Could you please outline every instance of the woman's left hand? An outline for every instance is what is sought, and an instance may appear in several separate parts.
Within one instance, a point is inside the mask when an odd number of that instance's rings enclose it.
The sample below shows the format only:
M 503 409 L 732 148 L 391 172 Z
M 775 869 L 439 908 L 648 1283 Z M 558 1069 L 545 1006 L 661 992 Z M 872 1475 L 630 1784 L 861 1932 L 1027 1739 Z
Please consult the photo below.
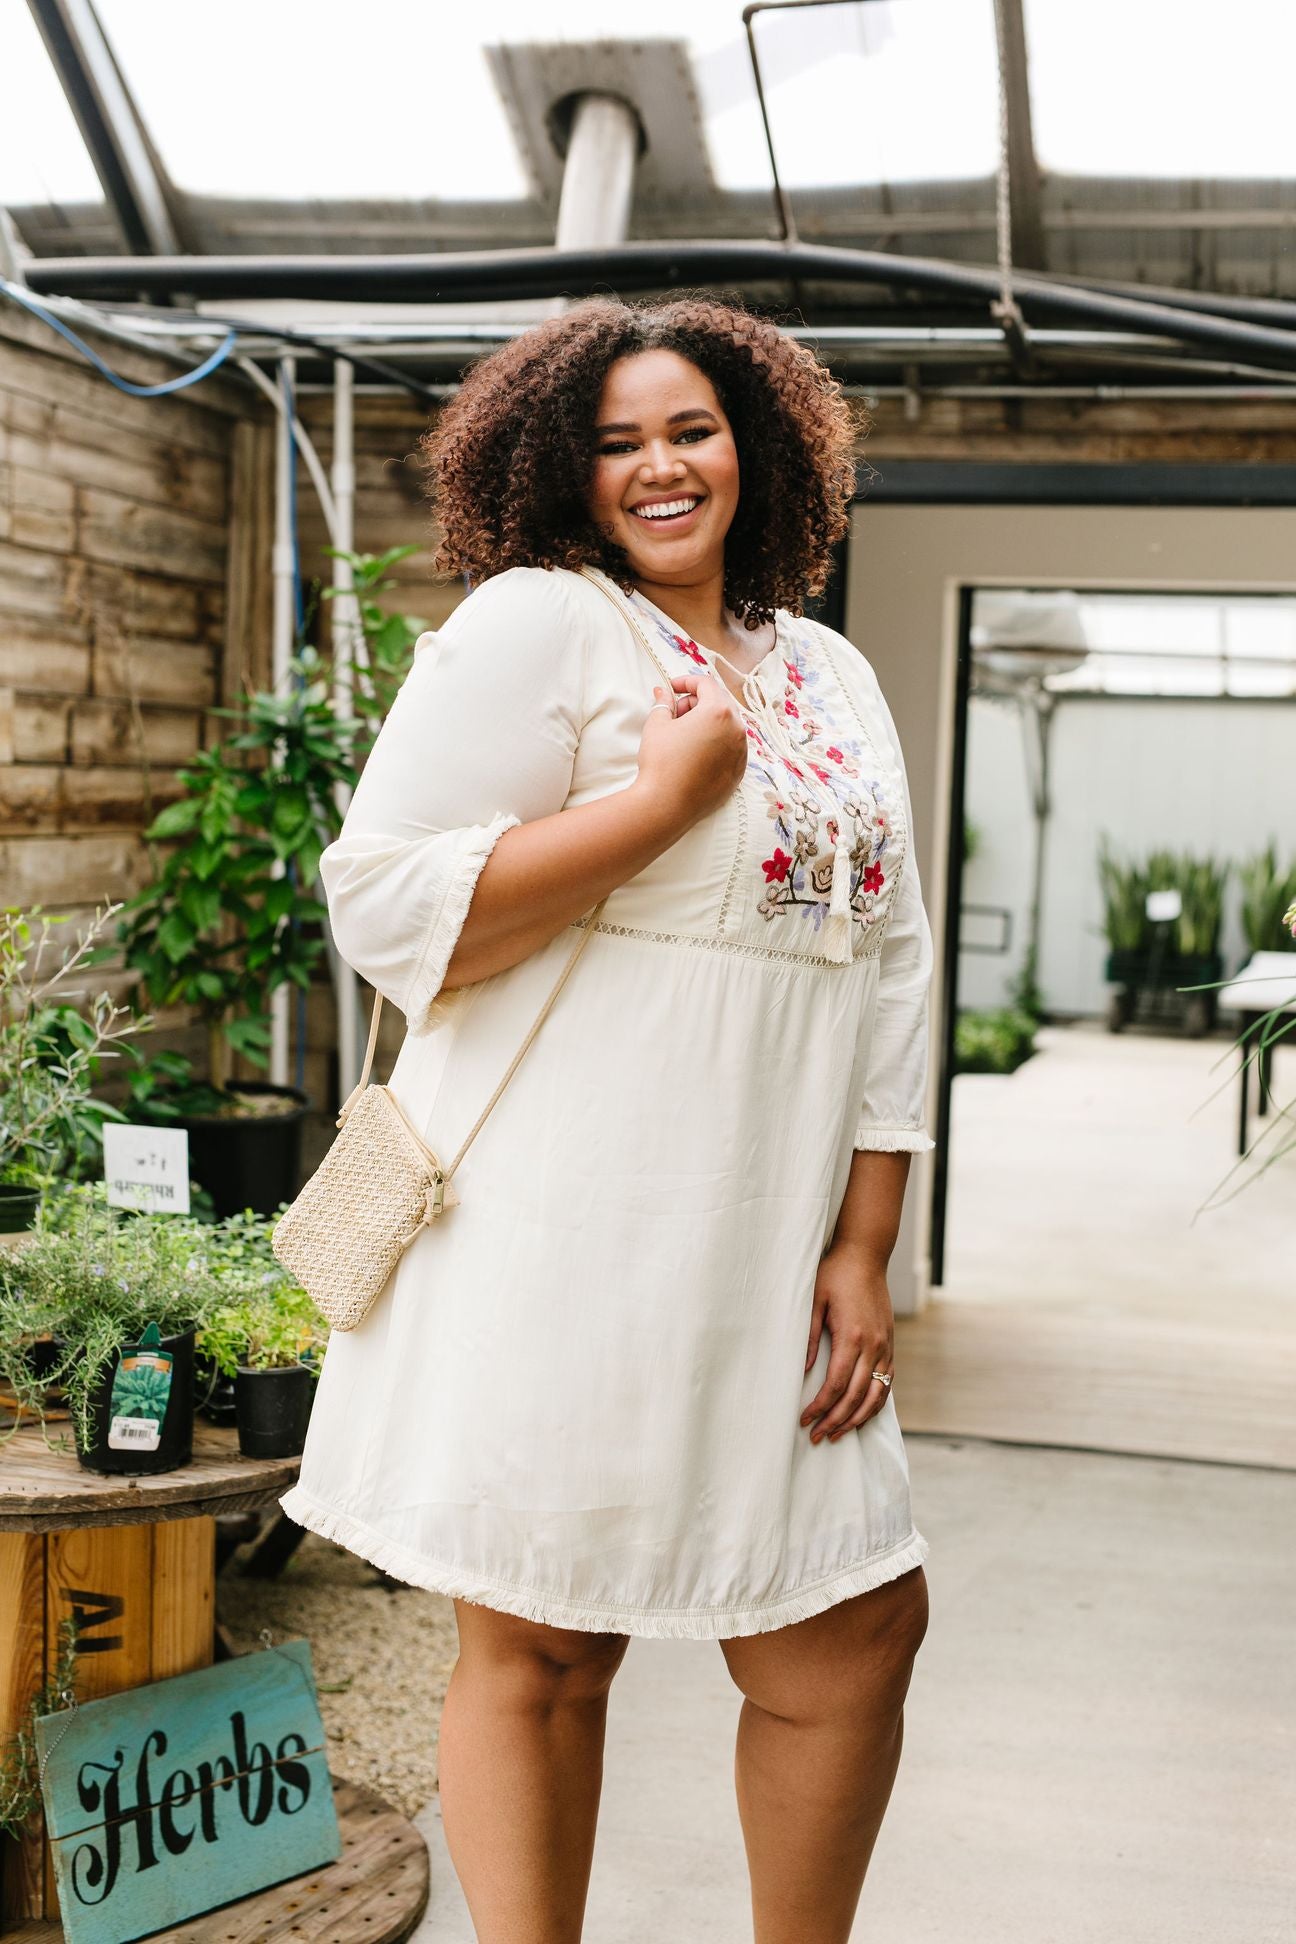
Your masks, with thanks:
M 802 1413 L 801 1425 L 813 1425 L 810 1442 L 832 1441 L 863 1424 L 886 1404 L 890 1388 L 872 1376 L 875 1369 L 893 1373 L 894 1321 L 885 1268 L 878 1258 L 855 1244 L 839 1243 L 822 1257 L 816 1279 L 809 1345 L 805 1368 L 808 1372 L 817 1357 L 822 1331 L 827 1327 L 831 1345 L 828 1367 L 821 1387 Z

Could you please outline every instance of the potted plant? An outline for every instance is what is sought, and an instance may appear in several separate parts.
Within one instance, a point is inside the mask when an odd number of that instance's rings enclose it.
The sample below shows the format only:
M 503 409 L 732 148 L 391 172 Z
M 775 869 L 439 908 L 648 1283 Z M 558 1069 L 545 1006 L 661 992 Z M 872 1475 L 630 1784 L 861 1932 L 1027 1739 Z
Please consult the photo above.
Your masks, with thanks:
M 41 1194 L 60 1174 L 76 1175 L 100 1164 L 103 1121 L 124 1119 L 119 1109 L 92 1095 L 104 1060 L 115 1056 L 121 1042 L 152 1024 L 99 992 L 84 1011 L 75 1001 L 86 996 L 68 982 L 102 957 L 101 937 L 119 906 L 102 907 L 60 952 L 54 933 L 69 920 L 36 906 L 25 912 L 13 906 L 0 911 L 0 1235 L 27 1231 L 35 1222 Z
M 1181 1001 L 1174 996 L 1187 987 L 1203 988 L 1221 975 L 1219 940 L 1228 867 L 1212 859 L 1161 851 L 1150 854 L 1145 863 L 1119 863 L 1103 838 L 1099 855 L 1099 872 L 1104 904 L 1104 929 L 1109 949 L 1105 975 L 1115 988 L 1108 1003 L 1108 1025 L 1115 1031 L 1132 1021 L 1141 996 L 1163 1012 L 1177 1011 L 1189 1033 L 1199 1035 L 1210 1029 L 1215 1009 L 1213 992 L 1194 991 Z M 1158 891 L 1178 893 L 1178 916 L 1155 921 L 1148 915 L 1147 898 Z
M 302 1451 L 320 1363 L 327 1338 L 326 1323 L 304 1290 L 294 1283 L 268 1253 L 268 1225 L 260 1232 L 265 1254 L 255 1240 L 248 1249 L 248 1260 L 232 1274 L 229 1256 L 217 1268 L 221 1297 L 204 1321 L 199 1346 L 216 1370 L 232 1382 L 240 1449 L 244 1455 L 261 1458 L 296 1456 Z M 245 1238 L 231 1237 L 237 1247 Z
M 1241 888 L 1241 924 L 1249 952 L 1283 950 L 1296 951 L 1296 942 L 1286 916 L 1296 902 L 1296 863 L 1289 864 L 1285 871 L 1279 868 L 1276 847 L 1271 840 L 1265 850 L 1239 865 L 1238 872 Z
M 195 1332 L 215 1299 L 201 1225 L 181 1217 L 118 1211 L 108 1205 L 102 1184 L 71 1186 L 49 1202 L 52 1219 L 33 1233 L 22 1251 L 0 1258 L 0 1372 L 21 1404 L 39 1410 L 45 1387 L 58 1385 L 70 1414 L 78 1459 L 85 1468 L 107 1474 L 162 1472 L 187 1463 L 192 1455 Z M 54 1356 L 39 1379 L 29 1356 L 33 1332 L 50 1339 Z
M 391 589 L 387 571 L 413 547 L 374 556 L 349 554 L 357 606 L 357 651 L 352 660 L 352 712 L 340 715 L 334 700 L 333 667 L 311 645 L 298 646 L 287 692 L 246 694 L 237 708 L 213 711 L 235 719 L 237 732 L 178 772 L 186 794 L 163 810 L 145 833 L 149 841 L 170 846 L 151 882 L 126 907 L 121 938 L 150 1004 L 194 1007 L 207 1029 L 206 1079 L 179 1053 L 160 1054 L 132 1077 L 128 1110 L 133 1119 L 179 1123 L 190 1132 L 191 1169 L 221 1217 L 248 1208 L 265 1215 L 293 1197 L 300 1183 L 301 1122 L 310 1102 L 301 1090 L 230 1076 L 231 1052 L 262 1068 L 268 1065 L 271 996 L 286 983 L 306 993 L 324 946 L 325 907 L 315 894 L 320 853 L 340 828 L 339 797 L 357 781 L 357 760 L 370 743 L 405 672 L 422 622 L 383 609 L 378 598 Z

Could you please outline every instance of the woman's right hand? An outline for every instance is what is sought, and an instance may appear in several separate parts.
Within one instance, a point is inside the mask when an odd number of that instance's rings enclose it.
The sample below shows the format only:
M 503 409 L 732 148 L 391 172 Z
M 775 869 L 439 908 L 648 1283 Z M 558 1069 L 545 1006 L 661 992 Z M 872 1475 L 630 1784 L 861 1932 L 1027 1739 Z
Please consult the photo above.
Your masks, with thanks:
M 673 716 L 668 708 L 649 708 L 639 748 L 637 786 L 660 814 L 664 811 L 686 829 L 725 801 L 740 783 L 747 763 L 748 740 L 741 713 L 719 679 L 702 671 L 672 676 L 673 698 L 660 684 L 653 687 L 653 702 L 670 703 L 676 712 Z

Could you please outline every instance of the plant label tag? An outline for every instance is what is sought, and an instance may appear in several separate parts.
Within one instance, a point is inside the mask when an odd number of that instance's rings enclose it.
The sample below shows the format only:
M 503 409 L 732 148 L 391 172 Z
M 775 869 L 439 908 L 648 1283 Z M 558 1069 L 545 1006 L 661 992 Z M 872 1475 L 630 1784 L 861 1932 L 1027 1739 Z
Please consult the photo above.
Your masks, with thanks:
M 1147 918 L 1153 922 L 1165 922 L 1177 920 L 1182 914 L 1182 893 L 1176 888 L 1148 892 L 1145 903 Z
M 107 1443 L 110 1450 L 156 1451 L 160 1446 L 161 1431 L 169 1401 L 174 1361 L 169 1354 L 148 1346 L 147 1342 L 123 1352 L 113 1378 L 109 1411 L 110 1425 Z
M 108 1122 L 103 1125 L 104 1164 L 108 1203 L 141 1211 L 187 1214 L 190 1210 L 188 1136 L 186 1129 Z

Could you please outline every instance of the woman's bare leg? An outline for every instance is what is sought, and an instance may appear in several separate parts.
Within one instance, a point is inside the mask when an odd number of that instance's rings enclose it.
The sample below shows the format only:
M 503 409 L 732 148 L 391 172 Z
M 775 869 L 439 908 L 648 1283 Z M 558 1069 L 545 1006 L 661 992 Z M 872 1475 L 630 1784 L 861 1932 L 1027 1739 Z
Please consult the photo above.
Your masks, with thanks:
M 928 1607 L 925 1573 L 921 1567 L 803 1622 L 762 1634 L 721 1640 L 729 1671 L 745 1697 L 739 1720 L 735 1769 L 737 1792 L 751 1878 L 755 1944 L 847 1944 L 870 1858 L 894 1782 L 902 1744 L 903 1708 L 915 1654 L 926 1630 Z
M 602 1776 L 608 1690 L 628 1644 L 628 1636 L 559 1629 L 456 1599 L 460 1652 L 445 1698 L 439 1738 L 440 1797 L 447 1844 L 481 1944 L 579 1944 L 591 1869 Z

